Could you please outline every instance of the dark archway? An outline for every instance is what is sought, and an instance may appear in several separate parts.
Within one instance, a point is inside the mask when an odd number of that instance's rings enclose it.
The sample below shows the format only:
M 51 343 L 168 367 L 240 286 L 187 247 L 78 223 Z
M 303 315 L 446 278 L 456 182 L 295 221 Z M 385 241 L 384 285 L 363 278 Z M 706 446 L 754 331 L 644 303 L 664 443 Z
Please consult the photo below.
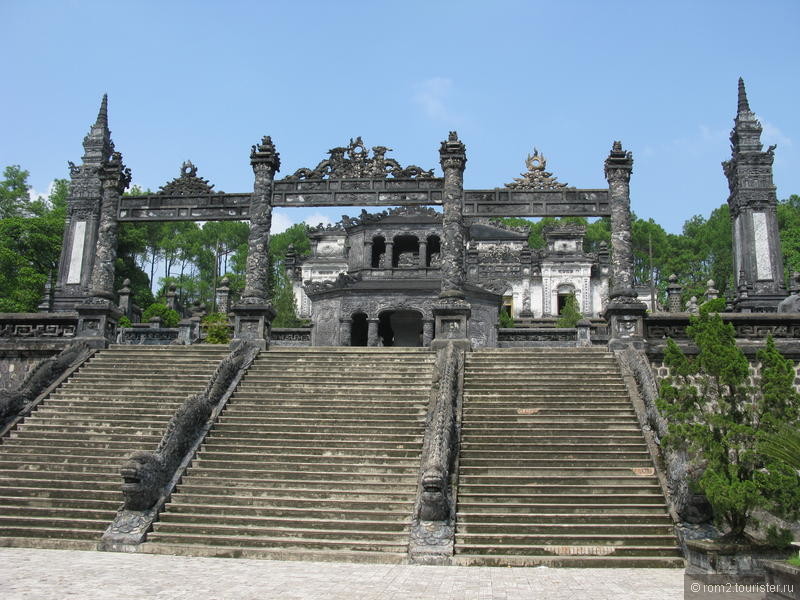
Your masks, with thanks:
M 359 312 L 352 315 L 350 346 L 368 346 L 368 326 L 367 315 L 361 312 Z
M 415 268 L 419 263 L 419 242 L 417 236 L 407 235 L 398 235 L 394 239 L 392 263 L 392 267 L 396 267 Z
M 380 268 L 380 260 L 382 255 L 385 254 L 386 246 L 384 237 L 381 236 L 373 238 L 372 244 L 371 268 Z M 389 266 L 385 264 L 384 266 Z
M 378 334 L 382 341 L 382 346 L 411 347 L 422 347 L 423 328 L 421 312 L 413 310 L 391 310 L 382 312 L 379 316 Z
M 426 256 L 425 263 L 426 267 L 432 267 L 432 257 L 436 256 L 436 263 L 438 263 L 438 258 L 440 254 L 441 250 L 441 245 L 439 236 L 435 235 L 432 235 L 427 238 Z

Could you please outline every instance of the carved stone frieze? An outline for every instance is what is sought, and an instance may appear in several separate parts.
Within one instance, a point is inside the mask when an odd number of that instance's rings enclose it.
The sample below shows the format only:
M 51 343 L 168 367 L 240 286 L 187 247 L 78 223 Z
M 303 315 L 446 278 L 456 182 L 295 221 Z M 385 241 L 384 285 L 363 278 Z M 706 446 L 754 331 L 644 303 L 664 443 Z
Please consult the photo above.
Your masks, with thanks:
M 394 158 L 386 158 L 385 154 L 393 149 L 383 146 L 372 147 L 372 157 L 369 153 L 360 136 L 355 139 L 351 139 L 348 147 L 335 147 L 328 151 L 330 156 L 318 164 L 314 169 L 304 168 L 299 169 L 293 174 L 285 178 L 284 181 L 330 179 L 381 179 L 389 176 L 400 179 L 430 179 L 434 177 L 433 170 L 425 170 L 415 165 L 403 167 Z

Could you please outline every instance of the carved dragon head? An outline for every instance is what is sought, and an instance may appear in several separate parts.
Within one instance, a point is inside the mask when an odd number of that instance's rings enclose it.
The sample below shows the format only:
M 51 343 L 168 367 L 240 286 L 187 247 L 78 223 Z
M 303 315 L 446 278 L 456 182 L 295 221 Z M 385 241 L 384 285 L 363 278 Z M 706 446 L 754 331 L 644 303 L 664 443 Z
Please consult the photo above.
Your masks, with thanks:
M 151 508 L 160 495 L 163 475 L 160 461 L 157 456 L 149 452 L 140 451 L 132 454 L 121 468 L 121 475 L 124 482 L 122 486 L 125 508 L 129 510 L 143 511 Z
M 447 520 L 449 513 L 447 502 L 447 492 L 446 488 L 447 484 L 444 472 L 439 467 L 429 467 L 423 474 L 421 479 L 422 491 L 420 498 L 419 518 L 424 521 L 440 521 Z

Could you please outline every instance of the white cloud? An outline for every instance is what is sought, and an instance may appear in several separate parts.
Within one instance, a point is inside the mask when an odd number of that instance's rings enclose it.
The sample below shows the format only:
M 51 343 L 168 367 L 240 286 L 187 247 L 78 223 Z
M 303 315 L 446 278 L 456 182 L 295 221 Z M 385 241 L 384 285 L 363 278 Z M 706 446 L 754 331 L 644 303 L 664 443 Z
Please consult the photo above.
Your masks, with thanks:
M 294 224 L 294 223 L 286 212 L 275 210 L 272 215 L 271 233 L 280 233 L 286 230 Z
M 765 121 L 762 121 L 763 132 L 762 137 L 762 142 L 766 145 L 776 144 L 780 147 L 789 147 L 793 146 L 791 138 L 784 134 L 780 129 L 769 122 Z
M 434 77 L 415 84 L 415 91 L 412 99 L 414 103 L 421 107 L 426 116 L 435 120 L 452 120 L 454 117 L 446 104 L 453 87 L 453 82 L 451 79 L 442 77 Z
M 320 213 L 314 213 L 303 220 L 311 227 L 315 227 L 320 224 L 327 226 L 333 224 L 330 218 Z
M 54 189 L 55 185 L 55 181 L 51 181 L 48 186 L 47 191 L 43 193 L 38 191 L 33 188 L 29 188 L 29 197 L 32 202 L 38 199 L 45 200 L 50 196 Z

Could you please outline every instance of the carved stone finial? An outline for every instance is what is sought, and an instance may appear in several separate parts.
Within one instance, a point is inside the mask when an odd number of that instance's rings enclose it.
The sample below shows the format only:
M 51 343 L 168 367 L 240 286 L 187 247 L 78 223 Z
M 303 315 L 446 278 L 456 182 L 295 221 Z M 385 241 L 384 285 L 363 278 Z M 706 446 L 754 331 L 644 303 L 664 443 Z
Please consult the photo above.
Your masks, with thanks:
M 104 94 L 101 103 L 97 118 L 94 126 L 108 127 L 108 98 L 107 94 Z
M 629 180 L 632 173 L 633 158 L 631 152 L 624 150 L 620 141 L 614 141 L 608 157 L 604 163 L 606 180 L 612 177 L 622 177 Z
M 534 147 L 533 155 L 528 154 L 525 163 L 528 169 L 527 173 L 522 173 L 520 178 L 514 178 L 514 182 L 505 184 L 505 187 L 514 189 L 527 190 L 536 190 L 559 189 L 568 187 L 568 184 L 558 182 L 556 178 L 551 173 L 546 171 L 546 158 Z
M 744 82 L 741 76 L 738 81 L 738 101 L 737 112 L 740 113 L 747 112 L 751 112 L 748 101 Z
M 264 136 L 258 145 L 253 145 L 251 149 L 250 159 L 253 166 L 260 165 L 266 165 L 272 167 L 274 172 L 280 171 L 280 157 L 270 136 Z
M 220 193 L 213 190 L 214 185 L 209 183 L 206 179 L 197 176 L 197 167 L 189 160 L 182 163 L 180 176 L 161 187 L 158 192 L 158 195 L 181 196 L 205 195 L 209 194 Z
M 669 283 L 673 284 L 676 283 L 677 283 L 678 279 L 677 275 L 673 273 L 668 278 Z

